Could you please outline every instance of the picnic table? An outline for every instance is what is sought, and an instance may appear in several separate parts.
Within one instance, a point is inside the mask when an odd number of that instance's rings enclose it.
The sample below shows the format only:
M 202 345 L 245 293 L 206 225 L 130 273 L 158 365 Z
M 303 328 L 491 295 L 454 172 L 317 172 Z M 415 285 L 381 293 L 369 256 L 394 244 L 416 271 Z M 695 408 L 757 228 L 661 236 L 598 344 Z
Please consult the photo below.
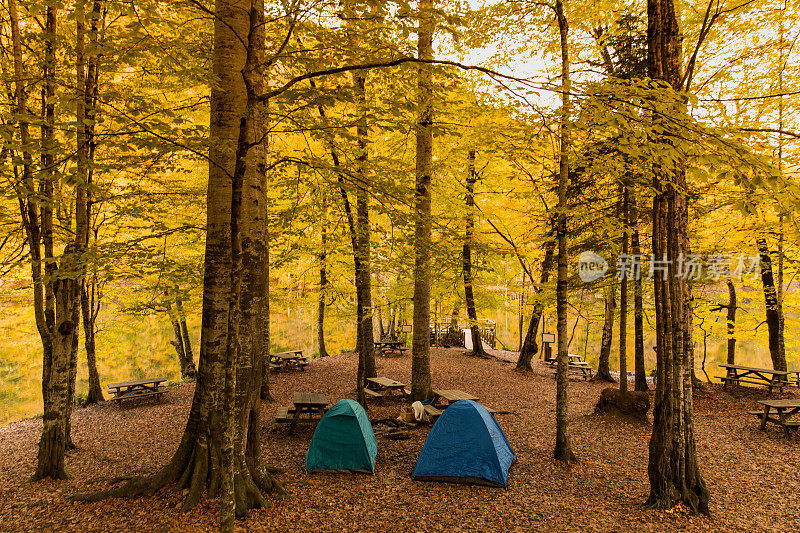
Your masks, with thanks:
M 398 392 L 400 396 L 408 396 L 410 393 L 405 384 L 385 377 L 366 378 L 367 383 L 365 389 L 365 393 L 375 398 L 383 397 L 384 393 L 389 394 L 394 392 Z
M 582 377 L 585 381 L 593 377 L 593 370 L 588 362 L 584 361 L 580 355 L 574 354 L 568 354 L 568 373 Z M 553 358 L 548 361 L 548 363 L 553 369 L 554 378 L 557 374 L 557 359 Z
M 145 379 L 121 382 L 111 383 L 108 386 L 108 391 L 111 396 L 111 400 L 115 401 L 118 405 L 125 400 L 132 400 L 150 397 L 160 398 L 164 392 L 164 388 L 161 384 L 168 380 L 164 377 L 159 377 Z
M 279 407 L 276 416 L 276 422 L 283 423 L 290 423 L 290 432 L 293 432 L 298 423 L 318 422 L 324 414 L 328 406 L 328 400 L 324 395 L 319 393 L 295 392 L 293 396 L 293 407 Z
M 432 405 L 436 405 L 443 401 L 447 406 L 460 400 L 469 400 L 478 401 L 480 398 L 460 390 L 432 390 L 434 396 L 432 401 Z
M 726 376 L 715 376 L 723 381 L 723 388 L 727 387 L 728 383 L 735 383 L 740 385 L 743 383 L 768 386 L 770 393 L 776 386 L 781 392 L 784 386 L 794 385 L 790 381 L 789 376 L 796 373 L 799 377 L 795 379 L 795 387 L 800 381 L 800 370 L 784 371 L 727 364 L 719 364 L 720 367 L 726 369 Z
M 269 368 L 274 371 L 291 370 L 305 370 L 305 368 L 308 364 L 308 358 L 302 355 L 302 350 L 292 350 L 273 354 L 269 354 Z
M 756 402 L 764 406 L 763 410 L 752 411 L 748 412 L 757 416 L 761 419 L 760 429 L 765 431 L 767 422 L 775 423 L 783 428 L 787 437 L 789 437 L 791 428 L 797 430 L 800 426 L 800 420 L 789 420 L 800 412 L 800 399 L 780 399 L 778 400 L 760 400 Z M 773 409 L 776 416 L 772 416 Z
M 402 341 L 374 341 L 374 347 L 378 354 L 384 356 L 388 353 L 396 353 L 400 355 L 404 355 L 404 352 L 409 349 L 404 347 Z

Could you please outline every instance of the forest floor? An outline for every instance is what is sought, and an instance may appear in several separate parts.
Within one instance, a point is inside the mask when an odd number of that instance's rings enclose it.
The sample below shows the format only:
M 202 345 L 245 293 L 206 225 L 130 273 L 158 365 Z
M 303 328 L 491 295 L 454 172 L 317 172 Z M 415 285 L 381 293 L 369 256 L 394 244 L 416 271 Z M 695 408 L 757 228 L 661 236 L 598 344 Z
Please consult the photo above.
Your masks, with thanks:
M 289 436 L 286 426 L 276 426 L 273 419 L 279 405 L 289 405 L 294 391 L 321 392 L 332 401 L 353 397 L 357 358 L 349 353 L 313 361 L 305 372 L 276 374 L 271 381 L 276 402 L 263 404 L 262 438 L 265 461 L 286 470 L 278 476 L 286 484 L 287 498 L 272 498 L 270 508 L 255 511 L 238 525 L 244 531 L 502 531 L 527 530 L 620 531 L 706 530 L 711 531 L 800 531 L 800 439 L 795 433 L 789 440 L 774 426 L 762 433 L 755 417 L 746 414 L 757 398 L 786 396 L 752 388 L 731 393 L 711 384 L 696 392 L 694 405 L 699 463 L 711 495 L 711 518 L 692 516 L 682 507 L 663 512 L 643 508 L 648 493 L 647 462 L 650 425 L 629 421 L 613 415 L 592 413 L 604 384 L 570 382 L 570 425 L 573 447 L 582 463 L 568 467 L 553 460 L 555 383 L 550 368 L 536 361 L 534 373 L 518 374 L 503 360 L 470 358 L 453 349 L 432 349 L 433 388 L 460 389 L 477 395 L 486 406 L 511 413 L 496 415 L 518 458 L 510 472 L 507 489 L 413 481 L 410 476 L 429 429 L 412 428 L 410 440 L 379 439 L 375 475 L 306 475 L 303 461 L 314 429 L 306 427 Z M 82 503 L 68 501 L 71 494 L 106 488 L 114 476 L 151 473 L 170 458 L 182 434 L 194 386 L 190 384 L 171 388 L 161 401 L 120 408 L 109 403 L 74 411 L 72 427 L 78 449 L 69 453 L 66 464 L 71 480 L 27 483 L 34 469 L 41 419 L 26 420 L 0 428 L 0 531 L 209 531 L 217 529 L 218 506 L 207 499 L 186 515 L 179 512 L 183 495 L 168 488 L 149 498 Z M 411 360 L 409 356 L 377 359 L 378 374 L 409 383 Z M 385 399 L 371 402 L 369 413 L 372 420 L 398 417 L 400 400 Z

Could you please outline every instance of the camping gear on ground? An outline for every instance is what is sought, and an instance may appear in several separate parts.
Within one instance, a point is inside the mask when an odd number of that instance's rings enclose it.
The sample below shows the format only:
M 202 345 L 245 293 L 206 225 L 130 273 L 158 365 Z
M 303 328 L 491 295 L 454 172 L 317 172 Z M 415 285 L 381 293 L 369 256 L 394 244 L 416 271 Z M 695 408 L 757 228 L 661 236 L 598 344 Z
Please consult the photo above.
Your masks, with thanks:
M 377 450 L 377 443 L 368 416 L 361 405 L 351 399 L 343 399 L 330 408 L 319 422 L 314 433 L 309 450 L 306 455 L 306 467 L 307 471 L 360 472 L 373 473 Z
M 438 419 L 428 436 L 417 461 L 412 477 L 417 480 L 489 485 L 499 487 L 505 487 L 507 483 L 508 471 L 516 457 L 504 433 L 492 415 L 480 404 L 471 400 L 460 400 L 449 406 Z
M 406 440 L 411 438 L 411 433 L 406 430 L 406 424 L 394 419 L 381 419 L 373 422 L 372 423 L 373 430 L 377 438 L 380 437 L 393 440 Z
M 427 417 L 425 413 L 425 409 L 423 405 L 420 401 L 416 401 L 411 404 L 416 422 L 428 422 Z

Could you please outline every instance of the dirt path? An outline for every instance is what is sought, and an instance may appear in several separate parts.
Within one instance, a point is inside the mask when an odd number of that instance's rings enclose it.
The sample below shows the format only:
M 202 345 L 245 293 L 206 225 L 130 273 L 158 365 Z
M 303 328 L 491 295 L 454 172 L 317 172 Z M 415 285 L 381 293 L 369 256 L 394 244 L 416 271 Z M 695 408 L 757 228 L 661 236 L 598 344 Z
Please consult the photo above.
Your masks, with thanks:
M 417 428 L 409 441 L 380 440 L 375 475 L 306 475 L 303 460 L 313 431 L 309 427 L 292 436 L 271 421 L 279 405 L 288 405 L 293 391 L 324 392 L 331 400 L 354 396 L 355 356 L 344 354 L 312 362 L 306 372 L 272 376 L 276 402 L 264 405 L 262 427 L 266 460 L 287 470 L 282 476 L 290 496 L 285 500 L 273 500 L 272 507 L 254 512 L 241 526 L 246 531 L 551 531 L 658 531 L 679 529 L 718 531 L 800 531 L 800 437 L 785 438 L 777 429 L 759 432 L 755 418 L 744 416 L 754 399 L 767 396 L 763 390 L 732 395 L 715 388 L 695 394 L 699 462 L 711 493 L 711 519 L 689 516 L 679 509 L 668 512 L 647 510 L 641 507 L 649 492 L 646 467 L 650 427 L 592 413 L 603 384 L 570 382 L 572 443 L 582 463 L 570 468 L 553 461 L 555 386 L 548 368 L 539 365 L 531 375 L 515 374 L 512 363 L 464 357 L 459 350 L 433 349 L 434 387 L 462 389 L 478 395 L 486 406 L 513 412 L 497 417 L 519 459 L 511 469 L 507 490 L 411 481 L 410 475 L 429 429 Z M 0 429 L 0 531 L 130 531 L 136 527 L 154 531 L 208 531 L 217 529 L 217 505 L 206 501 L 185 516 L 178 511 L 183 497 L 168 490 L 146 499 L 108 501 L 90 504 L 68 502 L 69 494 L 103 488 L 113 476 L 151 472 L 168 460 L 182 433 L 193 390 L 189 385 L 172 388 L 162 401 L 124 409 L 102 405 L 74 412 L 73 432 L 79 449 L 69 454 L 66 467 L 73 478 L 64 482 L 25 483 L 33 471 L 41 420 L 25 420 Z M 379 374 L 403 381 L 410 379 L 410 356 L 378 359 Z M 372 402 L 369 414 L 372 419 L 396 417 L 400 408 L 397 399 Z

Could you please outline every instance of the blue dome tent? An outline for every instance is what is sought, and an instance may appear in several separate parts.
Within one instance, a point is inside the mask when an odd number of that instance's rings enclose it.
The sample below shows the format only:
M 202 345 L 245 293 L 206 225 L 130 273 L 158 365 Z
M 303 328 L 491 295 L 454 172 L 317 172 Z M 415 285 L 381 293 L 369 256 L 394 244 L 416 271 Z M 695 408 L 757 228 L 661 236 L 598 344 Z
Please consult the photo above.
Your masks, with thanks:
M 342 399 L 325 414 L 316 427 L 306 458 L 306 470 L 311 471 L 357 472 L 373 473 L 375 460 L 377 452 L 377 443 L 368 416 L 361 405 L 351 399 Z
M 448 407 L 438 419 L 428 436 L 416 464 L 412 477 L 418 480 L 436 481 L 485 485 L 503 487 L 507 486 L 508 470 L 516 457 L 505 435 L 492 415 L 479 403 L 469 400 L 460 400 Z

